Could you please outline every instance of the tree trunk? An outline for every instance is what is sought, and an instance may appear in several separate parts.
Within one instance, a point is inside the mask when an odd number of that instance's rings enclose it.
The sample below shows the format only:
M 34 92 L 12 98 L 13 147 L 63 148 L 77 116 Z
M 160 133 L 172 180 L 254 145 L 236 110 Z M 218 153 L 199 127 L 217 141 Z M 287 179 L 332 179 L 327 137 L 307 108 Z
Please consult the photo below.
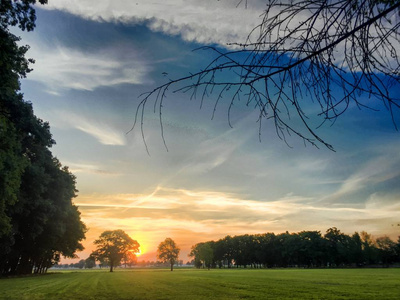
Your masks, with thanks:
M 113 263 L 111 263 L 110 266 L 110 272 L 113 272 Z
M 171 271 L 173 271 L 173 263 L 171 263 Z

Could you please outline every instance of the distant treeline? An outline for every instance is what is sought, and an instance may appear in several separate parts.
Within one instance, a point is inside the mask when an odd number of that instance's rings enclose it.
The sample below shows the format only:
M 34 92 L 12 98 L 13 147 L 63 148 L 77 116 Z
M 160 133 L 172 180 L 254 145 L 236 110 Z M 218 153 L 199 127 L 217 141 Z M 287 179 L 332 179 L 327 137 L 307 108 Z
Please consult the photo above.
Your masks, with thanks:
M 53 266 L 53 268 L 60 269 L 68 269 L 72 268 L 77 269 L 90 269 L 98 267 L 101 268 L 107 268 L 108 266 L 107 262 L 103 262 L 97 265 L 94 260 L 90 258 L 85 259 L 81 259 L 79 262 L 75 263 L 57 264 Z M 149 267 L 156 267 L 154 268 L 163 267 L 168 267 L 170 266 L 168 262 L 165 263 L 160 261 L 139 261 L 136 260 L 127 262 L 123 261 L 117 267 L 127 268 L 138 267 L 142 268 Z M 183 266 L 184 264 L 183 260 L 178 260 L 175 264 L 175 266 Z M 189 262 L 185 265 L 190 266 L 193 265 Z
M 303 231 L 296 233 L 288 232 L 277 235 L 273 233 L 257 234 L 253 235 L 227 236 L 217 241 L 210 241 L 193 245 L 189 256 L 194 258 L 195 267 L 219 268 L 224 267 L 253 267 L 257 268 L 286 267 L 324 267 L 365 266 L 379 264 L 385 266 L 400 262 L 400 235 L 397 243 L 386 236 L 374 239 L 367 232 L 355 233 L 351 236 L 343 233 L 335 227 L 328 229 L 323 237 L 320 231 Z

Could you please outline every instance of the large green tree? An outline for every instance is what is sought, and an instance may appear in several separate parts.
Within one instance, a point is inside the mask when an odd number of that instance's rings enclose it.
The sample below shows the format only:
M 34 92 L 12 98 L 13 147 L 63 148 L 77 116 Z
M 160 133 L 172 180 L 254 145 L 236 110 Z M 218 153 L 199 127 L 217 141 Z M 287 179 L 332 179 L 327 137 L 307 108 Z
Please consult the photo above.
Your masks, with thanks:
M 17 200 L 17 196 L 21 182 L 21 178 L 23 171 L 28 164 L 28 159 L 23 155 L 26 151 L 24 141 L 28 135 L 32 134 L 31 130 L 34 130 L 36 121 L 34 117 L 30 104 L 25 102 L 21 93 L 19 92 L 20 86 L 19 78 L 24 78 L 30 72 L 29 63 L 34 61 L 25 57 L 26 52 L 30 48 L 27 46 L 20 46 L 16 43 L 21 39 L 8 31 L 10 26 L 18 25 L 21 29 L 33 30 L 35 22 L 35 10 L 30 6 L 36 2 L 31 0 L 20 1 L 2 0 L 0 4 L 0 142 L 0 237 L 11 230 L 10 218 L 6 213 L 7 205 L 13 205 Z M 43 5 L 46 1 L 40 1 Z
M 84 239 L 86 228 L 82 222 L 77 207 L 73 205 L 72 200 L 76 195 L 75 176 L 54 157 L 49 149 L 55 142 L 52 138 L 49 124 L 36 117 L 31 104 L 23 99 L 23 95 L 20 91 L 20 78 L 25 78 L 30 71 L 29 64 L 35 61 L 24 57 L 29 47 L 17 45 L 20 39 L 10 32 L 9 26 L 17 26 L 26 31 L 34 30 L 36 16 L 34 6 L 36 0 L 1 0 L 0 5 L 0 274 L 24 274 L 45 272 L 47 268 L 59 261 L 60 256 L 75 257 L 75 251 L 84 249 L 80 241 Z M 46 0 L 39 0 L 40 4 L 46 4 Z
M 157 258 L 161 260 L 162 262 L 171 264 L 170 265 L 170 270 L 173 271 L 173 265 L 177 262 L 180 250 L 180 249 L 174 241 L 170 238 L 166 238 L 165 240 L 158 245 L 157 254 Z
M 127 256 L 129 251 L 135 253 L 139 252 L 140 245 L 137 241 L 132 239 L 129 235 L 122 230 L 115 230 L 111 231 L 105 231 L 93 242 L 98 248 L 92 252 L 91 257 L 101 262 L 105 260 L 110 267 L 110 272 L 113 272 L 114 267 L 118 266 L 123 258 Z

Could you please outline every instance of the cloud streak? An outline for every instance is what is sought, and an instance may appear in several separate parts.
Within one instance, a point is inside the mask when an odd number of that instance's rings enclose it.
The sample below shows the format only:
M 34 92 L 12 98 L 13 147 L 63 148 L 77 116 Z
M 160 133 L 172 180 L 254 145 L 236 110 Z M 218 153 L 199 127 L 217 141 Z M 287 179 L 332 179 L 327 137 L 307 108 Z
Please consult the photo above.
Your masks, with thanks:
M 132 55 L 126 58 L 116 57 L 111 51 L 85 52 L 63 46 L 58 46 L 49 48 L 31 41 L 32 50 L 28 53 L 37 59 L 34 67 L 34 71 L 28 79 L 40 82 L 46 85 L 50 94 L 58 95 L 62 90 L 71 89 L 91 91 L 97 88 L 105 86 L 112 86 L 122 84 L 142 84 L 149 81 L 147 75 L 151 69 L 138 56 Z M 129 50 L 134 54 L 134 49 Z
M 86 117 L 73 113 L 66 111 L 61 111 L 54 113 L 59 116 L 56 125 L 61 128 L 67 127 L 76 129 L 89 135 L 93 137 L 100 143 L 104 145 L 121 146 L 126 145 L 126 138 L 123 132 L 114 128 L 105 122 L 103 122 Z
M 241 198 L 236 195 L 210 191 L 194 191 L 160 187 L 148 194 L 87 195 L 78 197 L 76 203 L 82 212 L 83 217 L 90 227 L 100 228 L 122 228 L 130 232 L 141 232 L 143 236 L 143 242 L 149 246 L 153 241 L 162 240 L 167 235 L 173 235 L 189 249 L 194 236 L 200 236 L 204 239 L 218 239 L 228 234 L 232 235 L 250 233 L 276 232 L 310 230 L 319 230 L 323 231 L 333 226 L 339 226 L 342 231 L 350 233 L 363 230 L 373 233 L 377 233 L 376 225 L 384 221 L 389 224 L 396 222 L 400 208 L 400 203 L 394 203 L 377 207 L 373 205 L 369 205 L 363 208 L 350 208 L 345 206 L 329 207 L 323 207 L 313 204 L 313 199 L 292 195 L 270 202 L 249 200 Z M 393 231 L 386 234 L 394 234 Z
M 385 193 L 385 190 L 389 187 L 389 190 L 393 190 L 394 186 L 387 186 L 389 185 L 394 185 L 389 182 L 393 181 L 397 181 L 397 178 L 400 178 L 400 156 L 397 150 L 398 148 L 397 142 L 393 142 L 382 146 L 373 148 L 369 150 L 369 154 L 364 154 L 365 156 L 364 162 L 358 165 L 356 169 L 341 183 L 337 191 L 323 198 L 323 202 L 339 203 L 348 202 L 349 206 L 355 203 L 348 200 L 349 198 L 355 200 L 355 198 L 363 197 L 364 193 L 371 193 L 367 196 L 371 196 L 377 192 Z M 365 197 L 361 203 L 363 206 L 366 201 Z
M 151 30 L 158 31 L 171 35 L 179 35 L 186 41 L 192 41 L 204 44 L 219 44 L 225 46 L 227 42 L 243 42 L 249 32 L 261 21 L 260 16 L 265 6 L 264 0 L 250 1 L 246 10 L 243 4 L 238 6 L 239 1 L 223 0 L 219 1 L 211 0 L 198 1 L 194 0 L 184 1 L 180 0 L 158 1 L 138 0 L 134 1 L 120 0 L 104 0 L 100 1 L 88 0 L 67 2 L 59 1 L 50 2 L 46 8 L 62 10 L 87 19 L 102 22 L 121 22 L 125 24 L 146 23 Z

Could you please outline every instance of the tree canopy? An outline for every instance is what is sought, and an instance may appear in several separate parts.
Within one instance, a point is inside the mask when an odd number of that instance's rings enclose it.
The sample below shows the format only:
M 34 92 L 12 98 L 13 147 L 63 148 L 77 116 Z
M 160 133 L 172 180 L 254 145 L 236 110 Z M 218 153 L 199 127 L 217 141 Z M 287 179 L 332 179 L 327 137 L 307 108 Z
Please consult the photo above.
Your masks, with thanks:
M 137 241 L 132 239 L 129 235 L 122 230 L 115 230 L 111 231 L 104 231 L 94 243 L 98 248 L 92 252 L 91 257 L 99 261 L 105 261 L 110 267 L 110 272 L 113 272 L 114 267 L 118 266 L 124 258 L 128 257 L 128 252 L 132 252 L 135 253 L 139 252 L 140 245 Z
M 36 12 L 33 6 L 37 1 L 41 4 L 47 4 L 48 0 L 38 0 L 40 1 L 32 0 L 2 0 L 0 6 L 0 22 L 2 29 L 6 29 L 10 26 L 14 26 L 18 25 L 19 28 L 23 30 L 32 31 L 35 26 L 36 16 Z
M 41 273 L 59 261 L 60 256 L 75 257 L 75 251 L 84 249 L 80 242 L 85 238 L 86 228 L 80 218 L 80 213 L 72 201 L 76 194 L 76 177 L 52 155 L 50 148 L 55 142 L 52 137 L 49 124 L 35 116 L 31 103 L 24 100 L 20 88 L 20 78 L 24 78 L 31 70 L 28 65 L 34 61 L 25 57 L 28 46 L 18 46 L 20 39 L 9 31 L 9 26 L 17 25 L 23 30 L 33 30 L 35 22 L 35 11 L 32 5 L 37 1 L 31 0 L 16 1 L 6 0 L 0 2 L 0 194 L 0 275 Z M 43 5 L 48 1 L 40 0 Z
M 215 56 L 204 69 L 179 78 L 173 79 L 144 95 L 136 110 L 136 120 L 140 119 L 142 134 L 144 139 L 143 123 L 145 115 L 145 108 L 152 100 L 155 113 L 159 114 L 163 140 L 162 108 L 169 90 L 185 92 L 191 94 L 191 98 L 199 97 L 202 104 L 205 98 L 215 96 L 214 112 L 222 101 L 228 101 L 228 121 L 233 106 L 241 103 L 259 110 L 258 119 L 260 140 L 263 121 L 270 121 L 275 127 L 277 135 L 286 142 L 289 135 L 298 136 L 307 143 L 318 147 L 322 144 L 331 150 L 335 150 L 317 131 L 322 124 L 332 124 L 350 108 L 355 106 L 361 109 L 386 110 L 396 129 L 399 119 L 400 99 L 398 95 L 400 84 L 399 72 L 400 68 L 398 52 L 400 48 L 400 37 L 399 0 L 295 0 L 291 1 L 277 0 L 266 0 L 266 7 L 260 24 L 250 32 L 246 40 L 228 44 L 226 48 L 211 46 L 201 48 L 214 52 Z
M 193 246 L 192 245 L 191 251 L 189 254 L 190 257 L 194 257 L 195 261 L 195 265 L 198 266 L 207 267 L 209 270 L 212 265 L 214 255 L 213 250 L 211 246 L 211 243 L 199 243 Z
M 170 270 L 173 271 L 173 266 L 178 259 L 179 255 L 180 249 L 176 244 L 171 238 L 166 238 L 165 240 L 158 245 L 157 254 L 157 258 L 161 260 L 161 261 L 165 263 L 168 262 L 170 265 Z
M 303 231 L 296 233 L 287 232 L 279 234 L 269 233 L 249 235 L 227 236 L 217 241 L 208 241 L 194 245 L 190 254 L 194 259 L 195 267 L 243 267 L 253 267 L 257 268 L 264 267 L 268 268 L 275 267 L 323 267 L 364 266 L 378 264 L 386 266 L 400 261 L 400 236 L 397 243 L 386 236 L 373 239 L 367 232 L 356 233 L 349 235 L 345 234 L 335 227 L 331 227 L 323 235 L 318 231 Z

